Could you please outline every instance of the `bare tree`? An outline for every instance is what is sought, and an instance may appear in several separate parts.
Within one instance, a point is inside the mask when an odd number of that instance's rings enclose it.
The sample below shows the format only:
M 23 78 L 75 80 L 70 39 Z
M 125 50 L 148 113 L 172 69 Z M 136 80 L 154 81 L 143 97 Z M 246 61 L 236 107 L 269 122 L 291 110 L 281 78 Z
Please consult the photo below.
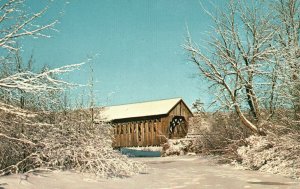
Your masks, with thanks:
M 215 16 L 209 13 L 215 23 L 214 31 L 211 34 L 207 49 L 199 48 L 196 44 L 192 42 L 190 35 L 184 47 L 190 54 L 191 61 L 199 68 L 201 76 L 207 79 L 218 91 L 217 98 L 223 107 L 229 110 L 234 109 L 244 125 L 249 128 L 255 133 L 262 134 L 263 115 L 262 110 L 268 104 L 271 111 L 274 104 L 274 99 L 266 98 L 266 94 L 272 95 L 272 91 L 276 83 L 276 79 L 273 75 L 276 68 L 274 65 L 274 56 L 276 49 L 273 43 L 277 29 L 272 26 L 273 15 L 272 12 L 266 14 L 264 2 L 257 2 L 250 4 L 245 1 L 230 1 L 227 11 L 219 11 L 219 15 Z M 247 116 L 247 110 L 249 110 L 251 116 Z M 272 115 L 270 111 L 268 115 Z
M 78 64 L 69 65 L 54 69 L 45 71 L 41 73 L 35 73 L 30 71 L 26 71 L 14 74 L 1 79 L 0 80 L 0 87 L 3 89 L 8 90 L 17 89 L 35 94 L 36 94 L 50 90 L 61 90 L 65 88 L 67 86 L 71 86 L 73 85 L 65 81 L 51 77 L 54 74 L 61 74 L 73 71 L 74 70 L 79 68 L 84 63 L 80 63 Z
M 0 32 L 0 47 L 10 50 L 16 50 L 15 44 L 17 39 L 21 37 L 27 36 L 44 37 L 50 37 L 45 31 L 53 28 L 58 21 L 56 20 L 49 23 L 43 24 L 42 25 L 37 23 L 38 18 L 39 18 L 47 11 L 48 7 L 46 7 L 42 10 L 38 12 L 34 13 L 28 13 L 25 8 L 25 0 L 5 0 L 0 2 L 0 25 L 2 26 Z
M 204 107 L 204 103 L 200 100 L 202 99 L 196 99 L 196 100 L 194 103 L 193 101 L 192 108 L 196 113 L 200 114 L 204 114 L 205 112 Z
M 58 107 L 57 105 L 61 99 L 60 96 L 62 92 L 63 86 L 60 87 L 60 89 L 47 90 L 36 92 L 29 91 L 25 91 L 17 87 L 12 87 L 12 86 L 8 88 L 6 87 L 0 87 L 0 101 L 11 104 L 11 105 L 15 105 L 24 109 L 24 108 L 32 110 L 49 110 L 54 108 L 57 109 Z M 32 73 L 39 74 L 44 73 L 49 71 L 49 66 L 44 66 L 41 70 L 33 69 L 33 65 L 34 59 L 32 54 L 26 64 L 21 55 L 19 48 L 17 50 L 10 53 L 9 52 L 10 56 L 7 56 L 0 66 L 0 79 L 7 79 L 11 76 L 20 73 Z M 55 80 L 57 80 L 60 73 L 49 73 L 48 76 Z M 46 79 L 40 78 L 40 82 L 46 84 L 50 81 Z M 28 74 L 21 77 L 27 77 L 28 80 Z M 51 81 L 48 85 L 52 85 Z
M 8 54 L 5 56 L 1 56 L 0 61 L 0 67 L 1 71 L 0 80 L 0 88 L 2 95 L 2 99 L 6 99 L 5 101 L 12 104 L 19 100 L 21 107 L 24 107 L 25 102 L 24 95 L 32 95 L 36 97 L 40 96 L 41 102 L 45 94 L 54 91 L 62 90 L 64 85 L 68 85 L 67 82 L 53 78 L 52 75 L 64 73 L 78 68 L 81 65 L 73 65 L 46 71 L 42 73 L 36 73 L 29 67 L 32 67 L 32 58 L 29 60 L 27 69 L 24 67 L 22 58 L 20 54 L 20 47 L 18 44 L 18 39 L 26 37 L 50 37 L 48 30 L 53 30 L 57 20 L 55 20 L 45 23 L 39 18 L 44 15 L 48 9 L 48 6 L 37 12 L 29 12 L 26 4 L 26 0 L 5 0 L 0 2 L 0 46 L 2 54 Z
M 300 60 L 300 48 L 299 44 L 300 36 L 300 0 L 277 0 L 273 5 L 273 7 L 276 11 L 276 18 L 274 24 L 279 28 L 278 33 L 276 40 L 278 44 L 278 54 L 277 52 L 278 66 L 277 75 L 279 76 L 280 84 L 280 89 L 281 95 L 285 97 L 283 102 L 294 109 L 295 116 L 296 120 L 294 121 L 300 120 Z
M 40 37 L 50 37 L 49 32 L 51 30 L 55 30 L 55 26 L 58 20 L 54 19 L 44 20 L 40 19 L 47 11 L 49 7 L 47 6 L 41 10 L 36 12 L 29 11 L 29 8 L 26 0 L 5 0 L 0 2 L 0 49 L 3 54 L 8 54 L 0 57 L 0 67 L 1 71 L 0 78 L 0 87 L 2 99 L 6 99 L 5 102 L 13 103 L 13 101 L 18 101 L 24 108 L 24 94 L 33 96 L 39 102 L 45 104 L 52 100 L 49 95 L 54 94 L 65 89 L 67 87 L 71 87 L 75 85 L 57 78 L 57 76 L 74 70 L 79 68 L 83 63 L 65 66 L 60 68 L 52 69 L 45 69 L 41 72 L 35 71 L 32 69 L 26 69 L 22 66 L 23 62 L 20 52 L 21 47 L 17 44 L 20 38 L 29 37 L 33 38 Z M 28 67 L 32 67 L 32 56 L 28 63 Z
M 145 170 L 143 164 L 129 160 L 124 156 L 113 150 L 111 142 L 111 131 L 110 126 L 95 119 L 100 110 L 94 109 L 94 105 L 93 76 L 91 75 L 90 82 L 90 110 L 82 108 L 76 111 L 68 109 L 67 104 L 67 98 L 65 98 L 65 111 L 61 112 L 49 111 L 30 111 L 25 108 L 21 109 L 12 103 L 0 101 L 0 176 L 15 173 L 31 171 L 38 168 L 47 169 L 74 169 L 79 171 L 93 173 L 97 176 L 104 177 L 128 176 Z M 7 55 L 1 59 L 0 64 L 4 68 L 10 61 L 19 70 L 11 72 L 8 66 L 0 76 L 0 90 L 10 97 L 19 101 L 22 97 L 24 93 L 33 95 L 39 99 L 43 103 L 48 103 L 49 98 L 42 99 L 39 97 L 46 97 L 53 92 L 62 91 L 69 87 L 76 86 L 55 76 L 59 76 L 77 69 L 85 63 L 69 65 L 53 69 L 45 69 L 41 72 L 35 72 L 31 69 L 21 69 L 21 57 L 17 56 L 10 60 Z M 7 52 L 18 52 L 19 48 L 16 44 L 18 38 L 25 37 L 48 36 L 45 32 L 53 27 L 57 21 L 52 22 L 44 25 L 36 23 L 37 19 L 43 15 L 47 9 L 47 7 L 40 12 L 31 14 L 24 11 L 24 4 L 25 0 L 8 0 L 0 2 L 0 51 Z M 93 70 L 90 66 L 92 75 Z

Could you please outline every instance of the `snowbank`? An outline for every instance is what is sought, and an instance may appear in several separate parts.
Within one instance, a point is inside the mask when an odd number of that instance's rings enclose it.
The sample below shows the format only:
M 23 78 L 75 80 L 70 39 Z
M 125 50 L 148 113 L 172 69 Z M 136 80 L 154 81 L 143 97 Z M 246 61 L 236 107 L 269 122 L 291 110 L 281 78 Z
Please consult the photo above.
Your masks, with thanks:
M 189 153 L 194 152 L 193 145 L 194 147 L 194 140 L 186 139 L 169 139 L 163 146 L 162 152 L 162 156 L 180 155 L 185 155 Z
M 240 147 L 237 151 L 240 156 L 242 161 L 241 164 L 245 168 L 253 170 L 258 170 L 275 174 L 278 174 L 294 178 L 300 178 L 300 142 L 295 139 L 287 136 L 277 137 L 268 135 L 270 136 L 251 136 L 246 139 L 248 145 Z

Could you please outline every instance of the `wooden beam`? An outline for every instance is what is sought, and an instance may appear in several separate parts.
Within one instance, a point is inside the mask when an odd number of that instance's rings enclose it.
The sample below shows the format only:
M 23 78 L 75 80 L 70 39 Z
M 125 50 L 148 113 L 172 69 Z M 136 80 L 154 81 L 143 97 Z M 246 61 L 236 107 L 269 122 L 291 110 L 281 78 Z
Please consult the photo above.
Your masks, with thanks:
M 128 141 L 127 145 L 130 146 L 131 146 L 131 134 L 130 130 L 131 132 L 130 123 L 125 124 L 127 125 L 128 134 L 127 139 L 128 137 Z
M 124 132 L 125 140 L 125 147 L 128 147 L 129 146 L 128 142 L 129 144 L 129 134 L 128 130 L 127 123 L 124 123 L 124 130 L 125 134 Z
M 156 146 L 157 144 L 157 122 L 158 121 L 154 120 L 153 125 L 153 131 L 152 136 L 154 141 L 153 144 L 154 145 Z
M 120 127 L 121 129 L 120 124 L 115 125 L 117 126 L 117 146 L 120 147 L 121 146 L 120 143 L 120 139 L 121 141 L 120 136 L 120 129 L 121 131 Z
M 131 121 L 130 123 L 131 133 L 131 146 L 134 146 L 134 125 Z
M 120 124 L 120 146 L 123 147 L 124 145 L 124 131 L 123 124 Z
M 149 139 L 148 135 L 149 137 L 149 132 L 148 121 L 146 120 L 144 124 L 144 128 L 145 126 L 144 131 L 144 146 L 149 146 Z
M 151 146 L 152 144 L 152 124 L 151 120 L 148 120 L 148 145 Z
M 138 128 L 138 122 L 135 122 L 135 141 L 134 146 L 138 146 L 138 131 L 139 133 Z
M 145 139 L 144 135 L 145 137 L 144 132 L 144 125 L 145 127 L 144 121 L 141 121 L 140 125 L 141 131 L 140 135 L 141 133 L 141 141 L 139 143 L 140 146 L 144 146 L 145 144 Z
M 117 134 L 117 128 L 114 124 L 113 129 L 113 137 L 112 146 L 115 147 L 117 146 L 116 140 Z
M 157 138 L 157 142 L 158 144 L 156 145 L 161 145 L 162 143 L 162 134 L 163 136 L 162 129 L 162 124 L 161 119 L 158 119 L 157 122 L 157 130 L 156 134 Z

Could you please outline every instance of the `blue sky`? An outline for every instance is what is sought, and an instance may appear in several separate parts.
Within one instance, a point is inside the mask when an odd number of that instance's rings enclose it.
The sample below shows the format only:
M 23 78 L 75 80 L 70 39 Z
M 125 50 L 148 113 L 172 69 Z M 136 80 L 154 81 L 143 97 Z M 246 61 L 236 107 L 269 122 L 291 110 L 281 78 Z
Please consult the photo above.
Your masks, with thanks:
M 187 24 L 194 40 L 200 44 L 207 38 L 206 32 L 211 29 L 212 23 L 209 17 L 202 9 L 198 0 L 95 0 L 71 0 L 67 1 L 54 1 L 50 6 L 49 12 L 38 22 L 45 23 L 57 18 L 61 21 L 55 28 L 60 32 L 51 32 L 51 39 L 24 39 L 23 47 L 25 56 L 33 52 L 36 64 L 41 65 L 45 64 L 55 67 L 82 62 L 89 56 L 100 54 L 92 61 L 94 69 L 96 100 L 98 104 L 106 105 L 121 104 L 144 101 L 177 97 L 182 97 L 190 106 L 198 97 L 207 104 L 212 100 L 212 95 L 208 91 L 206 82 L 196 78 L 197 70 L 188 60 L 188 56 L 182 47 L 187 36 L 186 27 Z M 82 70 L 69 74 L 66 78 L 70 81 L 83 84 L 88 82 L 88 69 L 85 65 Z M 46 4 L 31 0 L 27 5 L 34 11 L 40 9 Z M 223 7 L 226 1 L 214 0 L 214 4 L 219 7 Z M 206 1 L 201 1 L 204 6 L 212 10 L 212 5 Z M 80 94 L 85 89 L 81 88 L 72 93 L 73 97 L 77 95 L 79 90 Z

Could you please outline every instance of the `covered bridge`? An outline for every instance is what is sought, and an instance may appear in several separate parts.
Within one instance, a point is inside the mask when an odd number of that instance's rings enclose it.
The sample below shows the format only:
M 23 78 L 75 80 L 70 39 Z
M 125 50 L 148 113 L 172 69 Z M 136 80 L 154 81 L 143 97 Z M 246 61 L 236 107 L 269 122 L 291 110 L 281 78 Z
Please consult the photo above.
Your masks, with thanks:
M 112 123 L 114 135 L 113 147 L 123 147 L 146 146 L 156 146 L 165 142 L 169 138 L 180 138 L 185 137 L 188 131 L 188 119 L 193 115 L 191 111 L 181 98 L 176 98 L 174 99 L 170 99 L 155 101 L 138 103 L 105 107 L 102 116 Z

